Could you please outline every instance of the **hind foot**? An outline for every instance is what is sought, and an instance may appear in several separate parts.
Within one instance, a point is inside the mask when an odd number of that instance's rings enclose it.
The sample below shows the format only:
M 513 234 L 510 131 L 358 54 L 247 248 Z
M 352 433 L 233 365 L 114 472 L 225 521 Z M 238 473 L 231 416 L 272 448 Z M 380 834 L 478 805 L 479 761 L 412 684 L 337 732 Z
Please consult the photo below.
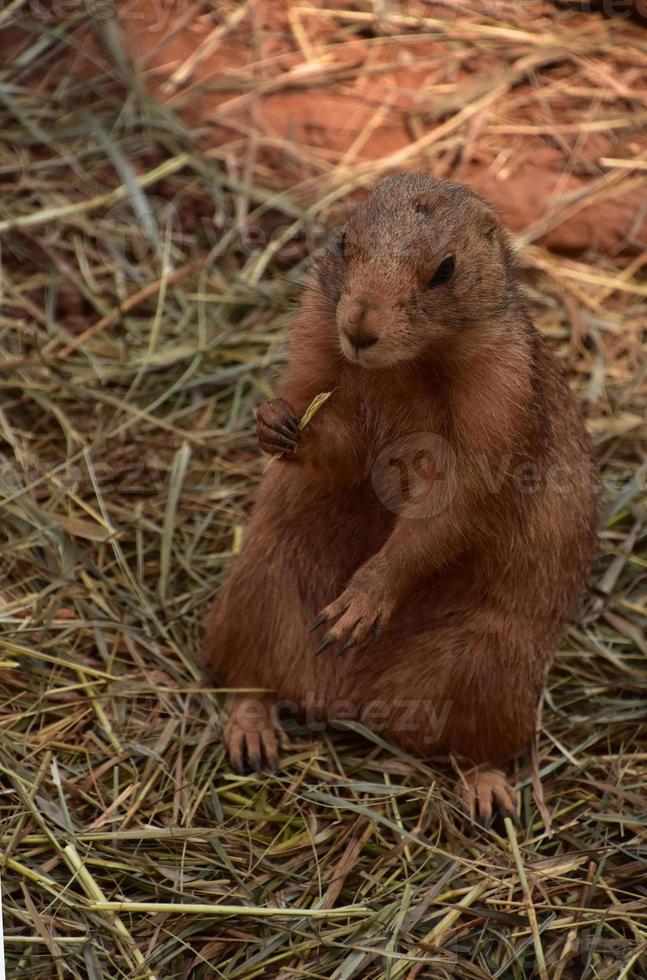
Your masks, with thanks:
M 231 766 L 238 774 L 243 775 L 251 771 L 258 773 L 264 768 L 268 768 L 274 773 L 279 763 L 279 748 L 285 735 L 275 719 L 272 702 L 261 695 L 235 695 L 229 705 L 229 718 L 224 731 L 223 739 Z
M 477 819 L 486 830 L 490 826 L 494 817 L 499 814 L 503 817 L 509 817 L 517 826 L 519 822 L 517 814 L 514 790 L 506 779 L 504 773 L 499 770 L 477 767 L 461 774 L 456 790 L 463 800 L 471 820 Z

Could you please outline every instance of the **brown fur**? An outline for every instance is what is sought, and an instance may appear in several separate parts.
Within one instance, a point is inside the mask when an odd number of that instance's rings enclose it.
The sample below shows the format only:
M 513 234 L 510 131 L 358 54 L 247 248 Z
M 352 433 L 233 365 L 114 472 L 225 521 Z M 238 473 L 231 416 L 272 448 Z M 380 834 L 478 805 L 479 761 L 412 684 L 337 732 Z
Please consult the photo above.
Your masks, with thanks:
M 204 655 L 211 676 L 231 686 L 264 687 L 326 719 L 354 714 L 411 750 L 430 756 L 454 754 L 477 764 L 502 764 L 529 743 L 546 671 L 583 583 L 595 547 L 595 478 L 583 422 L 558 363 L 532 325 L 519 292 L 507 236 L 490 207 L 463 186 L 408 173 L 386 179 L 349 219 L 343 243 L 339 232 L 313 260 L 299 312 L 292 325 L 288 364 L 278 390 L 283 402 L 267 402 L 259 412 L 259 435 L 264 449 L 297 447 L 271 466 L 262 483 L 242 550 L 209 614 Z M 456 456 L 456 479 L 452 494 L 427 517 L 399 516 L 379 502 L 370 477 L 380 451 L 409 433 L 441 434 Z M 293 423 L 318 392 L 334 389 L 333 395 L 298 438 Z M 428 287 L 440 261 L 455 255 L 455 274 L 449 283 Z M 316 657 L 322 636 L 307 629 L 323 609 L 332 644 Z M 338 653 L 347 636 L 355 637 L 353 649 Z M 523 476 L 539 485 L 524 493 Z M 372 626 L 379 615 L 382 633 L 376 638 Z

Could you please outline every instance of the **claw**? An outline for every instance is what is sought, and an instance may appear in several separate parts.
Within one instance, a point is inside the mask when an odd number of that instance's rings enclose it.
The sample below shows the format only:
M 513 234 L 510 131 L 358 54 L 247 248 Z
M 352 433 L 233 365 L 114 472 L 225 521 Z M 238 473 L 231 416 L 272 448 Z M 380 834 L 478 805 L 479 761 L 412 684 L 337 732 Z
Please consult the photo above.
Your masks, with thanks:
M 308 632 L 310 633 L 315 631 L 317 629 L 327 621 L 327 616 L 324 614 L 320 614 L 312 624 L 309 628 Z
M 362 621 L 361 617 L 356 620 L 349 632 L 346 640 L 339 652 L 342 653 L 354 646 L 357 641 L 356 632 L 357 628 Z
M 297 447 L 296 443 L 289 441 L 285 438 L 281 438 L 280 435 L 273 433 L 273 438 L 264 438 L 261 442 L 262 446 L 266 446 L 272 452 L 288 452 L 292 453 L 296 451 Z
M 321 653 L 335 642 L 335 636 L 328 635 L 324 637 L 322 642 L 318 648 L 315 652 L 315 655 L 319 655 Z
M 292 425 L 288 422 L 286 423 L 277 423 L 272 428 L 281 434 L 290 441 L 295 442 L 298 438 L 298 431 L 295 431 Z
M 279 763 L 279 747 L 283 734 L 278 723 L 272 716 L 273 707 L 268 700 L 266 707 L 268 713 L 257 728 L 249 729 L 246 724 L 247 708 L 247 698 L 237 695 L 233 702 L 230 712 L 230 716 L 223 735 L 228 757 L 233 771 L 242 777 L 248 777 L 253 773 L 259 776 L 265 768 L 275 772 Z
M 485 830 L 489 829 L 499 817 L 509 817 L 518 828 L 519 823 L 514 802 L 513 791 L 501 771 L 487 769 L 483 767 L 477 767 L 461 776 L 459 790 L 471 819 Z

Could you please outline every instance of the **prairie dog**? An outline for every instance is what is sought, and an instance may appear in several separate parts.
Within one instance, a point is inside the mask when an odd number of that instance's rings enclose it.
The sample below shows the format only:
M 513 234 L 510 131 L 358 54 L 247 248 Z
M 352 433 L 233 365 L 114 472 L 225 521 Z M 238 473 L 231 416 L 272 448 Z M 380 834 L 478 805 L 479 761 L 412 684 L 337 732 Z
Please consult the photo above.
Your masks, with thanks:
M 512 791 L 497 768 L 522 751 L 531 739 L 545 674 L 586 577 L 595 548 L 597 516 L 595 470 L 583 421 L 559 364 L 532 323 L 522 296 L 507 234 L 490 206 L 462 185 L 409 172 L 384 179 L 313 260 L 290 335 L 288 359 L 275 399 L 261 404 L 257 414 L 258 439 L 263 451 L 284 453 L 263 478 L 243 547 L 208 615 L 203 661 L 218 683 L 273 692 L 253 701 L 241 695 L 234 700 L 225 737 L 234 765 L 276 765 L 279 731 L 274 705 L 287 700 L 324 720 L 354 716 L 409 750 L 430 757 L 455 757 L 465 765 L 473 809 L 487 823 L 497 810 L 514 811 Z M 297 421 L 317 392 L 334 392 L 309 425 L 300 432 Z

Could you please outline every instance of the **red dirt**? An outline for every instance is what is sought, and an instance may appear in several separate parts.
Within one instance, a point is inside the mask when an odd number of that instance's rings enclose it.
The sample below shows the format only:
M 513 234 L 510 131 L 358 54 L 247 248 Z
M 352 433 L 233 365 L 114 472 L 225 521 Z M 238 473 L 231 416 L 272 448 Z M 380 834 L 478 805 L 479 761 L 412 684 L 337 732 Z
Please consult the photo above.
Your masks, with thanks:
M 218 19 L 201 3 L 178 3 L 173 0 L 124 0 L 119 7 L 124 39 L 150 91 L 203 132 L 203 145 L 244 165 L 251 157 L 264 168 L 268 185 L 285 188 L 306 180 L 326 180 L 331 170 L 343 163 L 376 161 L 403 150 L 438 127 L 451 127 L 445 138 L 390 169 L 410 166 L 467 182 L 496 205 L 510 228 L 561 252 L 633 253 L 647 248 L 647 207 L 643 172 L 612 168 L 604 158 L 627 161 L 647 152 L 647 60 L 635 40 L 644 30 L 635 23 L 560 11 L 544 0 L 517 4 L 510 0 L 472 0 L 474 33 L 468 33 L 462 5 L 458 32 L 453 0 L 435 5 L 412 2 L 389 5 L 405 15 L 424 15 L 450 24 L 447 33 L 411 33 L 411 23 L 384 23 L 378 41 L 372 21 L 357 21 L 349 3 L 267 2 L 218 4 Z M 243 7 L 244 15 L 232 29 L 225 29 L 209 54 L 177 85 L 172 74 L 194 56 L 206 37 Z M 85 73 L 105 67 L 102 53 L 85 39 L 73 70 Z M 507 78 L 507 83 L 472 117 L 453 127 L 457 111 Z M 603 181 L 599 197 L 576 201 Z M 500 27 L 503 36 L 482 34 Z M 551 33 L 556 41 L 552 48 L 544 42 Z M 531 70 L 523 70 L 529 59 L 536 61 Z
M 481 44 L 478 37 L 458 47 L 453 38 L 427 34 L 372 41 L 350 33 L 346 20 L 303 11 L 303 4 L 259 4 L 191 74 L 189 86 L 169 86 L 169 78 L 214 26 L 208 19 L 196 20 L 175 36 L 171 16 L 163 33 L 137 30 L 132 37 L 133 48 L 145 60 L 147 85 L 160 98 L 176 101 L 189 121 L 208 125 L 211 143 L 235 142 L 253 131 L 258 151 L 282 186 L 313 177 L 342 162 L 348 153 L 356 161 L 378 160 L 405 147 L 451 117 L 469 92 L 485 92 L 500 73 L 520 68 L 520 60 L 533 55 L 536 33 L 566 31 L 582 38 L 582 58 L 566 57 L 536 68 L 456 131 L 464 138 L 426 161 L 427 170 L 465 181 L 497 205 L 508 225 L 517 233 L 531 229 L 548 247 L 565 252 L 633 252 L 647 247 L 647 212 L 643 188 L 626 189 L 626 179 L 618 194 L 574 206 L 561 216 L 564 197 L 580 194 L 610 171 L 603 158 L 630 159 L 647 149 L 647 131 L 630 123 L 629 109 L 644 111 L 647 100 L 647 67 L 637 48 L 625 48 L 620 73 L 616 64 L 586 51 L 585 40 L 612 31 L 626 43 L 640 27 L 559 11 L 539 0 L 525 5 L 523 25 L 529 44 Z M 400 5 L 400 10 L 451 19 L 452 7 L 412 3 Z M 265 91 L 254 98 L 246 93 L 249 80 L 265 82 Z M 599 120 L 626 118 L 628 123 L 604 132 Z M 192 96 L 191 89 L 210 84 L 220 88 Z M 154 5 L 141 0 L 129 6 L 145 13 Z M 496 19 L 475 15 L 472 21 L 496 26 Z M 510 17 L 514 7 L 499 2 L 497 9 Z M 347 9 L 349 5 L 326 3 L 319 7 Z M 285 142 L 280 153 L 267 147 Z M 424 156 L 410 162 L 420 169 Z M 584 123 L 592 125 L 591 134 L 581 130 Z

